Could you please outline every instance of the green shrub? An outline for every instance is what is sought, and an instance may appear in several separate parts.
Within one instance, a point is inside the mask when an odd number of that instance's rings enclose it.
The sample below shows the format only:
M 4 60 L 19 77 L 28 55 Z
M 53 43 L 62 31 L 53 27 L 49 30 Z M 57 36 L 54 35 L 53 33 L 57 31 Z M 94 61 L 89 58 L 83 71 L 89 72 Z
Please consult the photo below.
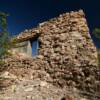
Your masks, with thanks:
M 8 50 L 10 47 L 9 43 L 10 43 L 9 39 L 10 41 L 9 36 L 7 30 L 7 20 L 6 20 L 8 15 L 4 13 L 0 12 L 0 26 L 2 27 L 0 27 L 2 31 L 0 35 L 0 58 L 1 60 L 2 56 L 6 55 L 8 51 Z
M 100 69 L 100 49 L 98 52 L 98 63 Z

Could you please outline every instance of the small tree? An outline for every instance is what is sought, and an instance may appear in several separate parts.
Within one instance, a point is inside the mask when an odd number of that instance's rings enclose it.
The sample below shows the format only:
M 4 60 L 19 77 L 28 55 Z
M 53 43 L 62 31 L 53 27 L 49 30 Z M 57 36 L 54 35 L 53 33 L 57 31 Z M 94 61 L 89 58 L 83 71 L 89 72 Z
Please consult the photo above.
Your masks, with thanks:
M 10 44 L 9 46 L 10 42 L 9 37 L 7 30 L 7 17 L 8 15 L 4 13 L 0 12 L 0 26 L 1 30 L 0 35 L 0 59 L 5 55 L 8 53 L 8 49 L 10 48 Z
M 100 28 L 95 28 L 93 32 L 94 36 L 98 39 L 100 40 Z M 100 49 L 98 49 L 98 64 L 100 68 Z
M 98 39 L 100 39 L 100 28 L 95 28 L 93 32 L 94 36 Z

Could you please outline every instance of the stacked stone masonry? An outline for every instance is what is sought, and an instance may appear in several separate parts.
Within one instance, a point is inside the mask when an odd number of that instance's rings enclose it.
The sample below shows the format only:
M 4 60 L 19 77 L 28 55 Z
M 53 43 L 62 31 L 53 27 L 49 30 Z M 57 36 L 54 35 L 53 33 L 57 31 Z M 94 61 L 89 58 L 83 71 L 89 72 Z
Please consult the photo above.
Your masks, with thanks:
M 48 62 L 49 66 L 45 66 L 46 71 L 50 74 L 53 79 L 53 83 L 56 84 L 56 83 L 63 87 L 65 85 L 76 85 L 77 87 L 81 87 L 83 83 L 85 86 L 85 82 L 87 82 L 89 76 L 90 78 L 91 76 L 90 80 L 95 79 L 95 77 L 91 74 L 95 74 L 95 70 L 97 66 L 97 54 L 96 49 L 91 38 L 85 17 L 83 11 L 78 11 L 80 12 L 75 12 L 67 13 L 63 14 L 56 18 L 50 20 L 44 23 L 40 24 L 39 29 L 40 27 L 41 33 L 41 34 L 39 38 L 40 44 L 39 55 L 43 56 L 43 60 Z M 89 85 L 88 83 L 87 87 Z M 82 83 L 81 85 L 79 84 Z M 85 78 L 86 80 L 84 80 Z
M 88 89 L 86 90 L 93 91 L 89 89 L 91 88 L 91 89 L 95 88 L 94 83 L 95 85 L 97 81 L 95 80 L 99 80 L 97 77 L 97 55 L 96 48 L 93 43 L 93 42 L 89 33 L 89 30 L 87 25 L 87 21 L 86 21 L 84 12 L 81 10 L 77 11 L 79 12 L 73 12 L 61 14 L 59 17 L 51 19 L 50 20 L 40 24 L 39 25 L 37 28 L 29 30 L 27 30 L 19 35 L 16 39 L 20 41 L 23 41 L 28 40 L 31 38 L 36 38 L 38 35 L 39 45 L 38 54 L 30 63 L 30 60 L 27 60 L 28 64 L 23 61 L 23 66 L 28 68 L 33 67 L 33 70 L 35 70 L 34 74 L 33 78 L 35 75 L 36 74 L 38 74 L 37 71 L 45 71 L 50 77 L 50 79 L 47 79 L 42 76 L 41 79 L 43 79 L 52 83 L 58 86 L 63 87 L 70 86 L 74 86 L 82 89 L 83 88 Z M 19 66 L 18 64 L 15 66 Z

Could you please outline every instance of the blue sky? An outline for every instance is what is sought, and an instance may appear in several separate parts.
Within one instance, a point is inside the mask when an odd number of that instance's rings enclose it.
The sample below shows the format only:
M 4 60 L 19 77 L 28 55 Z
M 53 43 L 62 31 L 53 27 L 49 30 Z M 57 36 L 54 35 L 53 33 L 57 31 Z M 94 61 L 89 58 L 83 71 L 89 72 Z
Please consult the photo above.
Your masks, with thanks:
M 38 25 L 38 23 L 42 22 L 49 19 L 57 16 L 62 13 L 71 11 L 72 10 L 76 10 L 83 9 L 86 14 L 86 16 L 90 30 L 90 33 L 92 33 L 92 30 L 96 27 L 100 27 L 100 12 L 99 14 L 100 8 L 100 1 L 98 0 L 80 0 L 0 0 L 0 11 L 2 11 L 10 14 L 10 16 L 8 18 L 8 32 L 12 35 L 17 34 L 25 30 L 25 29 L 29 29 L 34 27 Z M 94 41 L 96 45 L 96 46 L 100 48 L 100 41 L 98 40 L 93 36 L 92 36 Z
M 11 15 L 8 18 L 8 31 L 12 34 L 16 34 L 22 31 L 27 28 L 30 28 L 35 26 L 39 23 L 45 21 L 43 20 L 47 20 L 53 17 L 57 16 L 62 13 L 68 11 L 74 10 L 78 10 L 80 5 L 79 4 L 79 0 L 77 0 L 78 2 L 70 0 L 66 1 L 66 0 L 61 1 L 63 0 L 0 0 L 0 11 L 8 12 Z

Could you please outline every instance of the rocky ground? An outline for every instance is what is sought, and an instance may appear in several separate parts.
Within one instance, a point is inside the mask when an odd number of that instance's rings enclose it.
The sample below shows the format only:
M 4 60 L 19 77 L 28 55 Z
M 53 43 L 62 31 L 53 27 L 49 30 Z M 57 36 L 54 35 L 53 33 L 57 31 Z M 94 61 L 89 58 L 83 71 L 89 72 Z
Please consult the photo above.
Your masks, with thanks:
M 88 100 L 84 98 L 79 96 L 78 94 L 73 91 L 74 92 L 69 91 L 64 90 L 66 89 L 61 89 L 54 86 L 44 81 L 42 81 L 38 79 L 34 80 L 28 80 L 18 81 L 17 84 L 14 84 L 7 88 L 2 90 L 1 92 L 0 90 L 0 100 Z M 74 93 L 74 96 L 73 94 Z
M 5 65 L 4 68 L 2 66 L 2 70 L 3 70 L 0 75 L 0 100 L 98 100 L 100 99 L 99 92 L 97 93 L 99 94 L 94 94 L 89 92 L 89 93 L 85 91 L 81 91 L 79 90 L 75 87 L 71 87 L 67 86 L 62 88 L 57 85 L 52 84 L 53 82 L 53 80 L 47 72 L 43 69 L 36 67 L 36 63 L 40 62 L 39 61 L 39 57 L 38 60 L 34 61 L 33 66 L 35 63 L 35 67 L 28 67 L 29 63 L 29 61 L 31 65 L 34 58 L 27 58 L 27 57 L 23 59 L 22 58 L 18 58 L 18 56 L 13 56 L 13 60 L 12 58 L 7 59 L 13 66 L 11 69 L 9 65 L 9 67 L 5 68 Z M 15 67 L 15 61 L 17 65 Z M 25 65 L 23 67 L 23 61 Z M 92 86 L 91 89 L 92 91 Z M 22 64 L 21 62 L 22 60 Z M 20 61 L 20 65 L 19 63 Z M 99 87 L 98 90 L 99 91 Z

